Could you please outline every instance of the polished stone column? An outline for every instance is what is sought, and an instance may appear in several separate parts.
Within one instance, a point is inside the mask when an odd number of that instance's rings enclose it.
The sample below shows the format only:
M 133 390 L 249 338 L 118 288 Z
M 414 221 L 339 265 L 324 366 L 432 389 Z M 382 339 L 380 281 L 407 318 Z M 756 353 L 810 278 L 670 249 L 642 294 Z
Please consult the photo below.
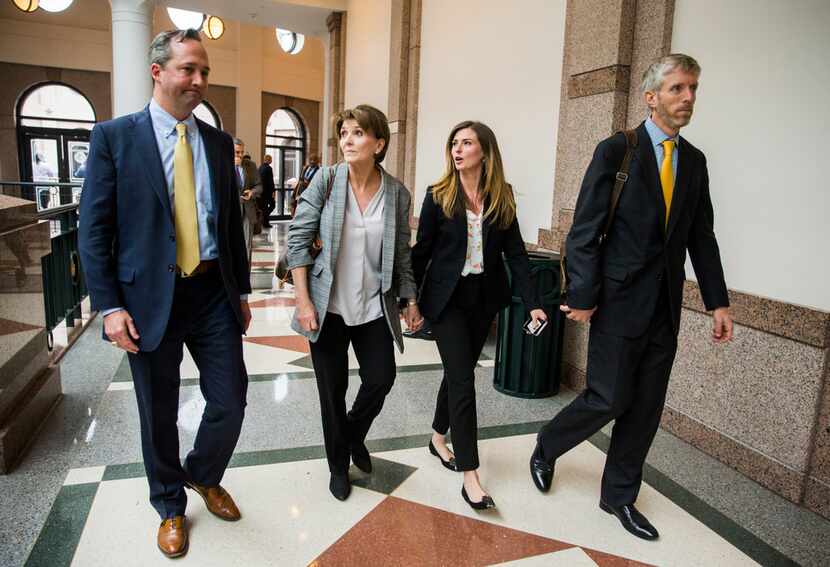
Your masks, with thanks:
M 332 12 L 326 21 L 329 32 L 329 64 L 328 89 L 326 95 L 329 100 L 330 115 L 325 120 L 330 120 L 332 115 L 344 109 L 345 83 L 346 19 L 346 12 Z M 332 164 L 338 161 L 339 153 L 336 134 L 330 130 L 333 124 L 329 123 L 329 136 L 324 154 L 327 163 Z
M 111 0 L 112 14 L 112 30 L 113 62 L 112 85 L 113 116 L 117 117 L 139 111 L 147 104 L 152 95 L 152 82 L 149 72 L 148 48 L 152 38 L 152 19 L 155 2 L 151 0 Z

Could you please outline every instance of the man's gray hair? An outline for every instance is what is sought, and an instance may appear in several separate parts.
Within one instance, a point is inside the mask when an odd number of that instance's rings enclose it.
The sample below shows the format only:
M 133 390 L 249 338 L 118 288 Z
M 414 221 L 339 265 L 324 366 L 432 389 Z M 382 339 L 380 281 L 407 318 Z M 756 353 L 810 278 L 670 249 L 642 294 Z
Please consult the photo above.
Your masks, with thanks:
M 233 140 L 233 144 L 236 145 L 243 146 L 245 145 L 244 141 L 243 141 L 239 138 L 234 137 Z
M 185 30 L 174 30 L 161 32 L 152 41 L 149 48 L 149 56 L 150 64 L 158 64 L 163 68 L 172 57 L 170 45 L 173 40 L 180 43 L 186 40 L 193 40 L 201 42 L 201 38 L 198 31 L 194 29 L 189 29 Z
M 701 67 L 695 59 L 690 56 L 679 53 L 666 55 L 650 65 L 643 75 L 641 86 L 643 92 L 649 91 L 654 92 L 658 91 L 662 85 L 664 76 L 678 69 L 694 74 L 699 75 L 701 71 Z

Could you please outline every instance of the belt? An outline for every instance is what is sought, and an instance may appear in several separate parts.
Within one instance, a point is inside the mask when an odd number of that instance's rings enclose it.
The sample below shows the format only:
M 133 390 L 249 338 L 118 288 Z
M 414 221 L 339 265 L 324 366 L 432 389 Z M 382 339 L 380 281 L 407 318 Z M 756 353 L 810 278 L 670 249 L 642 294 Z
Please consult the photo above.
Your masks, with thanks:
M 218 268 L 218 260 L 214 259 L 210 260 L 201 261 L 194 270 L 190 273 L 186 275 L 183 274 L 180 268 L 176 265 L 176 272 L 177 276 L 184 278 L 188 278 L 204 274 Z

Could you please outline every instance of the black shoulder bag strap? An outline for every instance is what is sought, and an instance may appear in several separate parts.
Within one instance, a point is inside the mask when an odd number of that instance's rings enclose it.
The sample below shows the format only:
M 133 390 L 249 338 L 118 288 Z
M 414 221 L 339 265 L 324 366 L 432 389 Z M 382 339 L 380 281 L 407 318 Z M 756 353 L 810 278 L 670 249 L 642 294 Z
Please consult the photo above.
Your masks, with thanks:
M 613 222 L 620 197 L 624 186 L 628 178 L 628 173 L 633 154 L 638 145 L 638 139 L 636 129 L 617 131 L 623 133 L 626 140 L 626 151 L 619 169 L 615 177 L 615 181 L 611 195 L 608 217 L 599 238 L 600 247 L 605 242 Z M 561 250 L 560 269 L 560 294 L 564 301 L 568 283 L 567 274 L 566 249 L 566 241 L 563 241 L 560 246 Z

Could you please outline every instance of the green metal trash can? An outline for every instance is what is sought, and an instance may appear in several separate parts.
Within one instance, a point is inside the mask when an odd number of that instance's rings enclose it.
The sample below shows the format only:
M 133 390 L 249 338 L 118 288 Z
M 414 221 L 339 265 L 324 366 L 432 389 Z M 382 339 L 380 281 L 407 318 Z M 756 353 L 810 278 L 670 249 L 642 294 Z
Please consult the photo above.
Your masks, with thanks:
M 540 398 L 552 396 L 558 393 L 561 380 L 561 361 L 565 315 L 560 310 L 560 259 L 558 254 L 550 253 L 530 252 L 529 256 L 532 284 L 536 286 L 543 307 L 549 319 L 549 324 L 538 337 L 526 334 L 522 327 L 528 317 L 526 308 L 517 290 L 513 289 L 511 304 L 499 312 L 494 380 L 495 389 L 508 395 L 525 398 Z M 515 285 L 507 265 L 511 288 Z

